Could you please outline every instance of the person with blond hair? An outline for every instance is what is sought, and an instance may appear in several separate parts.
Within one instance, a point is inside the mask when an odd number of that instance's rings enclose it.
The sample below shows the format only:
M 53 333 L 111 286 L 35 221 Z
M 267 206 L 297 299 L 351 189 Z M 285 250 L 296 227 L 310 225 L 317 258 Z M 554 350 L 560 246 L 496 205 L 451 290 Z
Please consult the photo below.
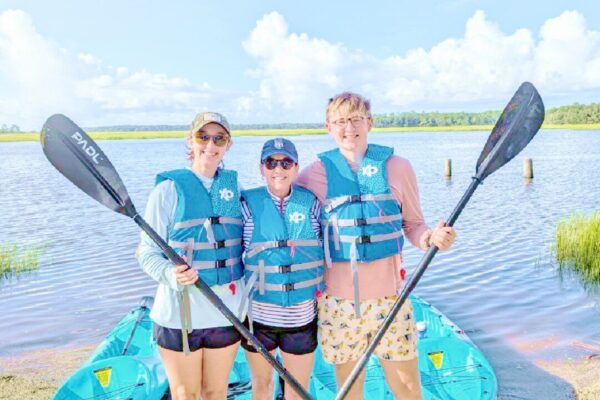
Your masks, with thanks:
M 317 306 L 323 359 L 335 365 L 336 379 L 339 386 L 345 381 L 393 306 L 407 275 L 402 262 L 402 251 L 405 236 L 414 245 L 423 250 L 433 245 L 445 251 L 454 243 L 456 232 L 441 221 L 432 230 L 427 226 L 422 215 L 415 174 L 409 162 L 393 154 L 393 148 L 368 143 L 368 135 L 373 124 L 369 101 L 356 93 L 344 92 L 331 98 L 326 109 L 326 127 L 329 134 L 336 142 L 337 148 L 319 154 L 319 159 L 302 170 L 296 182 L 314 193 L 321 203 L 325 263 L 325 293 Z M 422 399 L 416 345 L 417 338 L 411 302 L 407 300 L 374 352 L 380 361 L 388 384 L 396 399 Z M 365 375 L 364 369 L 349 392 L 347 399 L 361 399 Z
M 242 218 L 240 204 L 240 190 L 236 172 L 222 168 L 223 157 L 232 145 L 229 123 L 222 114 L 211 112 L 202 112 L 197 115 L 186 139 L 191 166 L 158 174 L 155 187 L 151 193 L 145 210 L 145 220 L 191 265 L 175 265 L 165 257 L 160 248 L 143 232 L 138 250 L 138 260 L 144 271 L 158 283 L 155 301 L 150 314 L 154 324 L 154 334 L 167 375 L 172 400 L 226 399 L 228 378 L 242 336 L 225 317 L 194 285 L 200 276 L 232 311 L 239 312 L 243 291 L 242 236 Z

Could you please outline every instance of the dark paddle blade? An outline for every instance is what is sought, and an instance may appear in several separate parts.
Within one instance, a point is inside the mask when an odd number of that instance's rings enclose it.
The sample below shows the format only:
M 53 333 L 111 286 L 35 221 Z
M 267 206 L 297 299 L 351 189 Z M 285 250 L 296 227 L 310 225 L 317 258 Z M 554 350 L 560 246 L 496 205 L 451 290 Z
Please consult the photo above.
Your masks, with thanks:
M 477 178 L 481 181 L 512 159 L 528 144 L 538 131 L 544 119 L 545 111 L 543 102 L 535 87 L 530 82 L 523 82 L 503 111 L 492 131 L 477 162 L 476 171 Z
M 99 202 L 112 210 L 131 217 L 136 214 L 135 209 L 130 199 L 124 184 L 110 161 L 104 154 L 100 148 L 80 127 L 64 115 L 56 114 L 47 119 L 42 129 L 40 139 L 43 151 L 48 159 L 63 175 L 87 194 Z

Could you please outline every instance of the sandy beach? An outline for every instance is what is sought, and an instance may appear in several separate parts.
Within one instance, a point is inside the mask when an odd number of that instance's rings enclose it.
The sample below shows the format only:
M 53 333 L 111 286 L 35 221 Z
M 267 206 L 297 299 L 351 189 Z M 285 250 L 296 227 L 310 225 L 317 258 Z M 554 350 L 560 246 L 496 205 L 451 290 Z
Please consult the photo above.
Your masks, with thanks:
M 62 381 L 80 366 L 89 357 L 95 346 L 88 346 L 74 349 L 51 349 L 23 354 L 18 357 L 6 357 L 0 358 L 0 400 L 45 400 L 50 399 Z M 591 353 L 576 360 L 572 359 L 561 361 L 539 361 L 536 365 L 551 374 L 561 378 L 573 387 L 571 399 L 582 400 L 600 400 L 600 354 Z

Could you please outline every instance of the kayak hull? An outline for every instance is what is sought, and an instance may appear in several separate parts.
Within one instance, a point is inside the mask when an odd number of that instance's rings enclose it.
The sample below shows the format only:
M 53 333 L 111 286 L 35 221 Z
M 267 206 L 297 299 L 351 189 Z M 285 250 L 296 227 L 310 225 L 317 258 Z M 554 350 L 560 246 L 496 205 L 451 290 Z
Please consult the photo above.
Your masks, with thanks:
M 107 336 L 87 362 L 60 387 L 53 399 L 58 400 L 110 399 L 159 400 L 165 397 L 168 387 L 167 378 L 158 353 L 158 349 L 153 337 L 148 308 L 137 307 L 124 317 Z M 434 307 L 416 296 L 411 295 L 416 323 L 426 328 L 419 331 L 418 348 L 420 374 L 424 400 L 491 400 L 497 397 L 497 380 L 493 369 L 482 353 L 470 340 L 465 333 Z M 334 399 L 337 390 L 334 367 L 323 360 L 319 346 L 315 354 L 315 361 L 310 383 L 309 392 L 313 398 L 321 400 Z M 242 348 L 237 353 L 229 379 L 228 399 L 250 400 L 252 395 L 250 371 Z M 364 400 L 394 399 L 385 379 L 379 360 L 374 356 L 367 362 L 364 390 Z M 141 316 L 125 356 L 121 355 L 136 320 Z M 274 372 L 276 384 L 274 398 L 281 394 L 279 380 Z

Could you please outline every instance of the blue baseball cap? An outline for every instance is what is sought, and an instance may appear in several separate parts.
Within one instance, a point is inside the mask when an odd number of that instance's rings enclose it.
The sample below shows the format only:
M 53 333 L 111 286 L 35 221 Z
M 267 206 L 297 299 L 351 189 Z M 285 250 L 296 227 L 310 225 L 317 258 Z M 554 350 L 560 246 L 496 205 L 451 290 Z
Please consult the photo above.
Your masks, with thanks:
M 278 154 L 282 154 L 288 157 L 297 163 L 298 161 L 298 155 L 294 144 L 290 140 L 283 138 L 276 138 L 268 140 L 264 143 L 261 154 L 261 162 L 270 156 Z

